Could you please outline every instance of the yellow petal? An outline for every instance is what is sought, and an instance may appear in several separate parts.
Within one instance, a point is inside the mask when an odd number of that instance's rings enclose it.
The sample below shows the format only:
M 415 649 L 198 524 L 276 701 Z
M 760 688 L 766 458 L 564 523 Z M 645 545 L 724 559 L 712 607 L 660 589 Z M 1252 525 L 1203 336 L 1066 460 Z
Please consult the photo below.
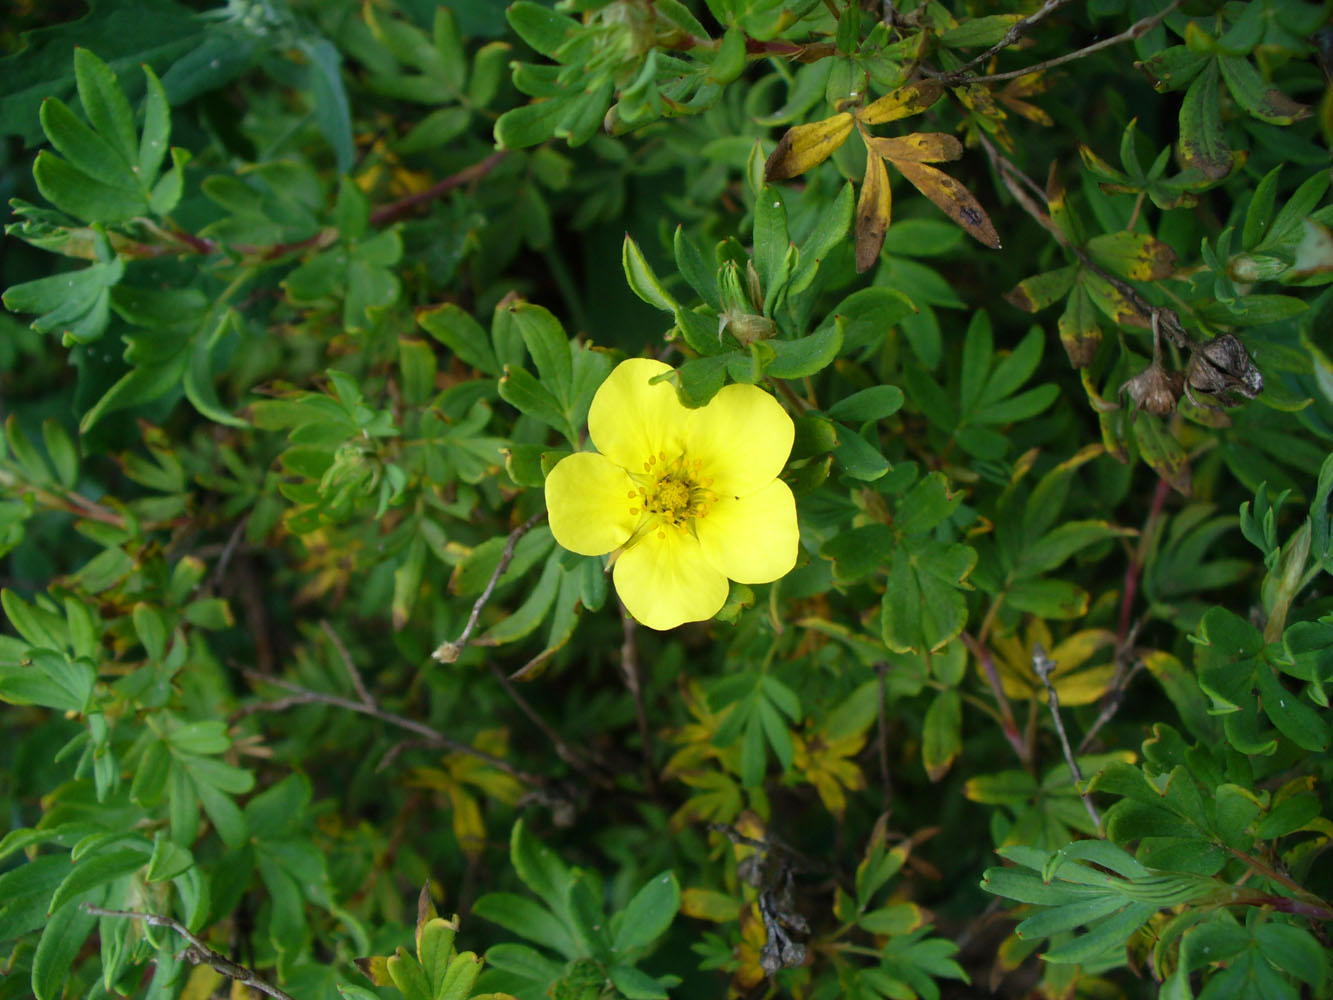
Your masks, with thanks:
M 682 432 L 689 411 L 678 401 L 674 387 L 668 382 L 650 383 L 651 378 L 671 370 L 669 365 L 651 359 L 633 358 L 619 364 L 597 390 L 590 407 L 588 419 L 589 434 L 595 447 L 610 460 L 633 473 L 642 473 L 644 461 L 665 451 L 671 460 L 680 454 L 682 442 Z
M 584 555 L 602 555 L 625 543 L 641 518 L 629 512 L 634 502 L 627 498 L 635 485 L 623 469 L 602 455 L 580 451 L 564 458 L 552 469 L 545 481 L 545 494 L 551 531 L 556 541 L 566 549 Z
M 704 407 L 690 412 L 685 452 L 689 462 L 702 461 L 702 477 L 713 480 L 711 487 L 719 496 L 742 497 L 766 487 L 776 478 L 789 457 L 794 438 L 794 425 L 791 418 L 773 396 L 752 385 L 734 384 L 726 386 Z
M 798 550 L 799 534 L 793 493 L 783 481 L 775 480 L 757 492 L 737 499 L 729 496 L 720 496 L 705 516 L 695 519 L 695 530 L 704 554 L 712 565 L 726 576 L 741 583 L 754 584 L 770 582 L 784 575 L 794 567 Z
M 652 530 L 621 554 L 614 565 L 614 581 L 617 592 L 630 614 L 643 625 L 658 630 L 670 629 L 686 622 L 706 620 L 716 614 L 726 601 L 729 589 L 726 577 L 710 564 L 696 539 L 686 531 L 668 526 L 660 532 Z

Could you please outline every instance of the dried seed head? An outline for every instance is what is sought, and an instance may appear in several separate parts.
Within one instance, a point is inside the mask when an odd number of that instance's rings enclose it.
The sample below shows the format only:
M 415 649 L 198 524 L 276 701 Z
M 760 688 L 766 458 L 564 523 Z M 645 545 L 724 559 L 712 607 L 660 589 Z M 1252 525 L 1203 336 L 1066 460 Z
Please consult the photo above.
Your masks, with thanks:
M 1234 335 L 1224 334 L 1206 343 L 1194 345 L 1186 370 L 1187 389 L 1212 395 L 1225 405 L 1238 405 L 1238 398 L 1255 399 L 1263 391 L 1263 378 L 1247 349 Z
M 1184 379 L 1179 372 L 1169 371 L 1155 361 L 1138 374 L 1121 385 L 1119 392 L 1128 394 L 1134 405 L 1135 411 L 1142 409 L 1158 417 L 1167 417 L 1173 413 L 1184 388 Z

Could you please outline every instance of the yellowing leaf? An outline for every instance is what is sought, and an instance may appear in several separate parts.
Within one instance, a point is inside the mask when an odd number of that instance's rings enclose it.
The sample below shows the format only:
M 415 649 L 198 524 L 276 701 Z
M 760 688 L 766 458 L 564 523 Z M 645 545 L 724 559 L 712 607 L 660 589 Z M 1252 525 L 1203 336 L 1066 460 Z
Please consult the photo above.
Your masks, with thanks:
M 846 140 L 853 126 L 853 115 L 843 112 L 819 122 L 794 127 L 788 130 L 765 163 L 764 180 L 771 182 L 800 175 L 827 159 Z
M 952 177 L 928 165 L 906 161 L 894 163 L 902 174 L 923 194 L 943 210 L 961 227 L 980 242 L 993 249 L 1000 249 L 1001 243 L 998 234 L 987 214 L 976 199 L 966 187 Z
M 1114 675 L 1114 663 L 1088 664 L 1100 651 L 1114 649 L 1115 634 L 1106 629 L 1090 629 L 1077 632 L 1055 644 L 1046 622 L 1034 618 L 1022 633 L 992 640 L 994 659 L 1005 694 L 1016 700 L 1036 699 L 1044 703 L 1049 700 L 1048 690 L 1032 668 L 1032 652 L 1039 643 L 1056 666 L 1050 677 L 1062 706 L 1069 707 L 1090 704 L 1100 699 L 1109 686 Z
M 942 86 L 934 81 L 920 80 L 905 85 L 878 99 L 860 110 L 857 116 L 861 122 L 872 125 L 884 123 L 918 114 L 926 110 L 938 100 L 943 91 Z
M 822 734 L 816 733 L 807 738 L 793 736 L 793 764 L 796 771 L 815 788 L 823 803 L 830 813 L 841 820 L 845 812 L 847 803 L 844 790 L 859 791 L 866 786 L 864 775 L 853 759 L 865 745 L 864 732 L 840 739 L 826 741 Z
M 730 894 L 714 890 L 698 888 L 687 888 L 682 891 L 680 912 L 686 916 L 718 923 L 725 923 L 737 920 L 741 909 L 741 902 Z
M 891 218 L 892 197 L 886 169 L 883 160 L 873 152 L 868 152 L 866 169 L 856 211 L 855 230 L 856 269 L 858 273 L 863 273 L 873 265 L 879 256 Z
M 946 133 L 913 133 L 906 136 L 868 139 L 868 144 L 875 153 L 896 163 L 901 161 L 918 162 L 940 162 L 956 160 L 962 156 L 962 145 L 955 137 Z

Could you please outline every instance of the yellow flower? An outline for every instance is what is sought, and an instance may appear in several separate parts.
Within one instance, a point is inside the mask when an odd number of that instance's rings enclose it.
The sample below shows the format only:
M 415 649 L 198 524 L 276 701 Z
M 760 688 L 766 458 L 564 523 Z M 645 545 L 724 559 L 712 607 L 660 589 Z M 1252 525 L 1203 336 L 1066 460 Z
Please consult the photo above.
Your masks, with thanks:
M 794 423 L 772 396 L 753 385 L 726 385 L 704 408 L 684 408 L 670 383 L 650 381 L 671 368 L 653 359 L 630 359 L 617 366 L 595 394 L 588 416 L 589 437 L 599 453 L 579 452 L 562 459 L 546 477 L 545 493 L 552 533 L 562 547 L 583 555 L 614 553 L 614 586 L 632 617 L 658 631 L 713 617 L 727 600 L 729 579 L 748 584 L 771 582 L 793 569 L 799 542 L 794 498 L 788 486 L 777 478 L 789 455 L 794 440 Z

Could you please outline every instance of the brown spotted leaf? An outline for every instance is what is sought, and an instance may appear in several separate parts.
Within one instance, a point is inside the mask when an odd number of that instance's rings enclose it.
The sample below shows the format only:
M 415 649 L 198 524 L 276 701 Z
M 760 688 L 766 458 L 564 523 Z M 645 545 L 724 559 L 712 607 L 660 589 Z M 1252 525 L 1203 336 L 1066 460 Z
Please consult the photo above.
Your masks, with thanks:
M 774 152 L 766 160 L 764 174 L 765 181 L 770 182 L 787 179 L 802 174 L 822 162 L 841 146 L 850 133 L 853 125 L 853 115 L 843 112 L 819 122 L 793 127 L 783 136 Z
M 387 964 L 387 958 L 383 956 L 373 956 L 354 959 L 354 963 L 362 973 L 367 978 L 376 986 L 392 986 L 394 983 L 388 971 Z
M 873 152 L 868 152 L 866 169 L 856 211 L 855 226 L 855 252 L 857 273 L 863 273 L 873 265 L 879 256 L 891 218 L 891 191 L 884 161 Z
M 1088 241 L 1086 249 L 1095 262 L 1106 271 L 1129 280 L 1148 281 L 1162 279 L 1175 273 L 1176 253 L 1166 244 L 1147 234 L 1127 231 L 1118 231 L 1097 236 Z
M 878 99 L 860 110 L 857 116 L 861 122 L 871 125 L 881 124 L 924 112 L 938 100 L 944 90 L 939 83 L 928 80 L 919 80 L 905 85 Z
M 982 84 L 973 83 L 954 88 L 955 94 L 967 108 L 984 117 L 1001 120 L 1008 117 L 996 102 L 995 96 L 988 87 Z
M 1092 361 L 1100 345 L 1102 336 L 1093 304 L 1084 287 L 1080 284 L 1075 286 L 1066 303 L 1066 307 L 1058 321 L 1058 334 L 1074 369 L 1085 369 Z
M 1032 313 L 1037 312 L 1047 307 L 1068 293 L 1073 283 L 1078 265 L 1070 265 L 1063 268 L 1035 275 L 1022 281 L 1004 296 L 1006 300 L 1019 309 Z
M 1139 447 L 1140 457 L 1178 492 L 1187 497 L 1191 495 L 1192 477 L 1187 455 L 1184 449 L 1161 419 L 1142 412 L 1132 426 L 1132 434 Z
M 1196 169 L 1211 181 L 1219 181 L 1230 175 L 1245 159 L 1244 152 L 1233 152 L 1225 141 L 1220 103 L 1219 74 L 1216 63 L 1211 61 L 1190 85 L 1184 97 L 1179 115 L 1179 155 L 1183 167 Z
M 1118 288 L 1097 273 L 1085 272 L 1081 279 L 1082 286 L 1086 289 L 1092 303 L 1107 317 L 1124 326 L 1147 328 L 1150 324 L 1148 318 L 1142 314 Z
M 868 146 L 881 156 L 896 163 L 900 161 L 923 162 L 943 162 L 955 160 L 962 156 L 962 146 L 958 139 L 946 133 L 915 133 L 898 137 L 881 138 L 871 137 L 867 139 Z
M 1270 124 L 1287 125 L 1310 116 L 1311 112 L 1309 107 L 1292 99 L 1281 91 L 1269 85 L 1249 61 L 1241 57 L 1222 55 L 1217 59 L 1221 74 L 1235 100 L 1252 116 Z
M 922 163 L 904 161 L 894 163 L 898 170 L 924 195 L 937 205 L 961 227 L 980 242 L 993 249 L 1000 249 L 1001 243 L 998 234 L 987 214 L 978 201 L 964 185 L 952 177 L 935 168 Z

